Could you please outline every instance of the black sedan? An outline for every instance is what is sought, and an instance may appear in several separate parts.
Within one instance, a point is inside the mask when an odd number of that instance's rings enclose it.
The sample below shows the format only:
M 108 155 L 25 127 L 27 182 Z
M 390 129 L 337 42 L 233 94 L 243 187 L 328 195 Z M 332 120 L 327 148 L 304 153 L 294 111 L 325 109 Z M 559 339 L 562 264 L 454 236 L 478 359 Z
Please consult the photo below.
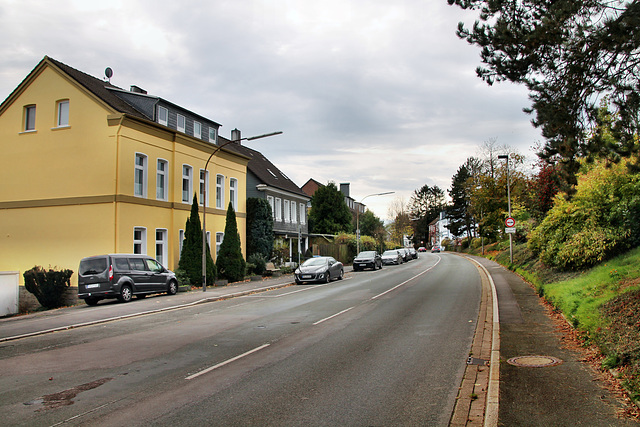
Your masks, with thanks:
M 356 257 L 353 262 L 353 270 L 356 271 L 362 270 L 366 268 L 370 268 L 374 270 L 382 268 L 382 259 L 380 255 L 375 251 L 364 251 L 359 253 Z
M 297 284 L 301 284 L 305 282 L 322 282 L 327 283 L 333 279 L 341 280 L 344 275 L 344 268 L 342 263 L 334 259 L 333 257 L 324 256 L 322 257 L 316 257 L 308 259 L 295 270 L 295 280 Z

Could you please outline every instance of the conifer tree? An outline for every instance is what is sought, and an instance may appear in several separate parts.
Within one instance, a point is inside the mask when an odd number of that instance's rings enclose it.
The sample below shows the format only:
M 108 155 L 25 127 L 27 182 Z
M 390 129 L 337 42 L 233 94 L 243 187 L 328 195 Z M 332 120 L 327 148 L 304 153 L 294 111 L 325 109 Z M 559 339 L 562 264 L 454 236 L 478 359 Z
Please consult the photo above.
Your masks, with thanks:
M 227 279 L 231 282 L 236 282 L 244 279 L 246 264 L 241 251 L 241 241 L 238 231 L 235 212 L 231 203 L 229 204 L 227 212 L 224 236 L 217 258 L 216 263 L 217 270 L 221 278 Z
M 202 230 L 198 207 L 197 196 L 194 194 L 190 216 L 187 220 L 185 227 L 185 237 L 179 262 L 178 269 L 184 270 L 187 274 L 191 283 L 196 286 L 202 286 Z M 207 257 L 207 284 L 213 284 L 216 278 L 216 267 L 213 261 L 208 243 L 206 244 Z

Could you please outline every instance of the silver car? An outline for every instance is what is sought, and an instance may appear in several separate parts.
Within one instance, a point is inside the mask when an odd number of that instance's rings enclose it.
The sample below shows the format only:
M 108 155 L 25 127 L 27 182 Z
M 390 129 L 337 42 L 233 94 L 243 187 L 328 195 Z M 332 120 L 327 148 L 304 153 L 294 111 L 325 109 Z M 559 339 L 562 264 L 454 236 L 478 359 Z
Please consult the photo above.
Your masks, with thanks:
M 383 264 L 398 264 L 398 265 L 403 263 L 403 257 L 397 249 L 391 249 L 393 250 L 388 250 L 383 253 L 382 256 L 382 260 Z
M 321 257 L 316 257 L 308 259 L 295 270 L 295 280 L 297 284 L 301 284 L 305 282 L 322 282 L 327 283 L 333 279 L 341 280 L 344 275 L 344 269 L 343 264 L 332 257 L 325 256 Z

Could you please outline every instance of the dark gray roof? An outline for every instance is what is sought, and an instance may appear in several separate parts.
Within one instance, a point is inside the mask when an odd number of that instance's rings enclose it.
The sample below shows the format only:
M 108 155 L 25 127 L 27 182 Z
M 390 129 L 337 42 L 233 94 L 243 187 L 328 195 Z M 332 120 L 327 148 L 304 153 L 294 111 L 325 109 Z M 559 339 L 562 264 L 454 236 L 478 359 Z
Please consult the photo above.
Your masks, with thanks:
M 67 74 L 88 90 L 107 104 L 119 112 L 141 118 L 149 119 L 147 117 L 132 106 L 124 101 L 108 88 L 122 90 L 122 89 L 106 81 L 101 80 L 69 66 L 45 55 L 43 61 L 47 60 Z
M 244 155 L 250 158 L 247 168 L 252 173 L 263 183 L 271 187 L 286 191 L 309 200 L 309 196 L 270 161 L 261 153 L 234 141 L 225 147 L 231 150 Z M 219 143 L 223 143 L 229 140 L 219 136 Z

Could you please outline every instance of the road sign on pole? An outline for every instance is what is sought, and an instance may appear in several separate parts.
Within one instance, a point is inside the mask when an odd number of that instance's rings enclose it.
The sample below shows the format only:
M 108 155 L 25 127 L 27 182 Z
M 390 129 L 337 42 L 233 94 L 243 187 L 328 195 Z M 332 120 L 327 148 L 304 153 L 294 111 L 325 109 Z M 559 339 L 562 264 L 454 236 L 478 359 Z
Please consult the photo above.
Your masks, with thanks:
M 506 228 L 507 227 L 511 228 L 515 227 L 516 222 L 514 218 L 510 217 L 507 217 L 505 221 Z
M 505 233 L 510 234 L 515 234 L 516 232 L 516 228 L 514 227 L 509 227 L 505 228 Z

